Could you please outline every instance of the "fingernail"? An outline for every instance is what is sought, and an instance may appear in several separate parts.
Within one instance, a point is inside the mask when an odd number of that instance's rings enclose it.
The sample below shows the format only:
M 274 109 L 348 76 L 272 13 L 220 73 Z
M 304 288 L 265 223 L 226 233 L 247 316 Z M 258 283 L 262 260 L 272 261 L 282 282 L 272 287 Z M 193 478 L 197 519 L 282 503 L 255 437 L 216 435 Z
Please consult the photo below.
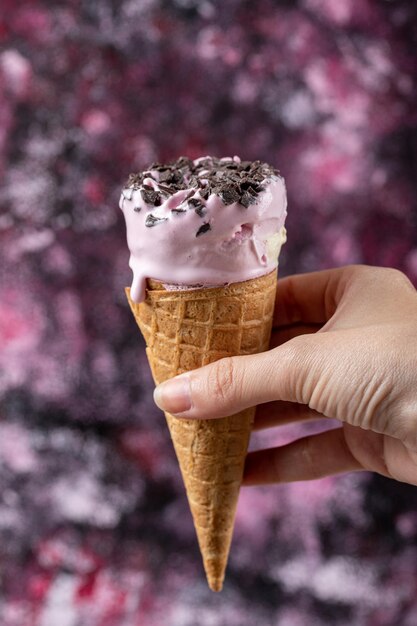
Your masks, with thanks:
M 192 407 L 189 376 L 179 376 L 169 380 L 157 386 L 154 391 L 154 400 L 159 408 L 175 415 L 187 411 Z

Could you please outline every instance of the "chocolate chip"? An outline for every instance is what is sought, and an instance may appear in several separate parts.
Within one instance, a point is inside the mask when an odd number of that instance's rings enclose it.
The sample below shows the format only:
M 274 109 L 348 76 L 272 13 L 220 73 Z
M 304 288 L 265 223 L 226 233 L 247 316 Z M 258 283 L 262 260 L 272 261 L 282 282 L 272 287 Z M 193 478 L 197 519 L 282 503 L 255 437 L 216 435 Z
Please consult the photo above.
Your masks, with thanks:
M 204 217 L 206 213 L 206 208 L 204 204 L 197 198 L 191 198 L 188 202 L 188 203 L 195 211 L 200 217 Z
M 233 186 L 230 187 L 222 190 L 220 195 L 222 200 L 225 205 L 228 205 L 239 201 L 239 194 L 237 189 Z
M 195 208 L 202 206 L 204 206 L 202 202 L 197 198 L 191 198 L 188 200 L 188 204 Z
M 141 211 L 141 207 L 137 206 L 135 207 L 134 208 L 134 212 L 139 212 Z
M 138 189 L 142 183 L 142 182 L 144 178 L 143 173 L 139 173 L 135 174 L 131 173 L 128 178 L 126 185 L 127 187 L 131 187 L 134 189 Z
M 187 212 L 185 208 L 174 208 L 170 210 L 172 211 L 170 212 L 178 214 Z
M 262 185 L 258 184 L 259 185 L 255 185 L 253 188 L 254 193 L 257 194 L 261 193 L 264 189 Z
M 247 192 L 244 192 L 241 196 L 240 200 L 240 204 L 247 208 L 249 207 L 249 205 L 254 203 L 256 199 L 254 196 Z
M 163 218 L 157 217 L 151 214 L 146 215 L 145 226 L 148 227 L 153 227 L 167 220 L 169 218 Z
M 168 195 L 170 195 L 172 194 L 172 190 L 169 186 L 161 184 L 162 183 L 158 182 L 158 190 Z
M 145 203 L 155 206 L 159 206 L 161 203 L 161 198 L 160 194 L 148 185 L 143 185 L 143 187 L 140 191 L 142 197 Z
M 196 238 L 197 237 L 211 230 L 211 227 L 209 223 L 204 223 L 198 230 L 196 234 Z
M 185 156 L 180 156 L 176 163 L 177 167 L 184 167 L 188 169 L 191 169 L 193 166 L 194 165 L 192 160 Z
M 197 167 L 201 168 L 202 169 L 207 169 L 212 167 L 213 165 L 213 159 L 209 158 L 204 158 L 206 159 L 201 160 L 198 165 Z
M 169 182 L 171 179 L 171 171 L 169 170 L 165 170 L 163 171 L 159 171 L 159 182 L 165 183 L 163 182 Z

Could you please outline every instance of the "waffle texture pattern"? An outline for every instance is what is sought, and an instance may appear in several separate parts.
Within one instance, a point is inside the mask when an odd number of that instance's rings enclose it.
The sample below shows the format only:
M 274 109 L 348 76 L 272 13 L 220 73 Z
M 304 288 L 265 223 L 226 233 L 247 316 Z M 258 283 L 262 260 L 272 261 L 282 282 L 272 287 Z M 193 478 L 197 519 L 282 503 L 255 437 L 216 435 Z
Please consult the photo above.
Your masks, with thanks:
M 276 289 L 277 273 L 273 272 L 268 275 L 219 288 L 168 291 L 158 281 L 149 280 L 146 301 L 139 304 L 132 302 L 128 287 L 126 292 L 132 311 L 146 342 L 148 359 L 156 385 L 181 373 L 195 369 L 224 357 L 257 353 L 268 349 L 271 331 Z M 250 408 L 231 416 L 215 420 L 190 420 L 178 419 L 166 412 L 166 417 L 183 478 L 210 588 L 218 592 L 222 587 L 233 531 L 235 513 L 255 408 Z

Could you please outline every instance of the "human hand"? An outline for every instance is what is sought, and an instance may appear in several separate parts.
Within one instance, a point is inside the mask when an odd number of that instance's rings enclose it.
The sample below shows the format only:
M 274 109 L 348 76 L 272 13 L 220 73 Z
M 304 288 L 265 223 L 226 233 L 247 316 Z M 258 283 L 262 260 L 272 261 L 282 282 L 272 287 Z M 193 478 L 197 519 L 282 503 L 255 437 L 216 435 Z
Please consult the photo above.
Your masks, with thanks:
M 346 471 L 370 470 L 395 479 L 417 485 L 417 292 L 404 274 L 396 270 L 363 266 L 350 266 L 343 268 L 293 276 L 279 280 L 270 351 L 256 355 L 227 358 L 166 381 L 155 390 L 155 400 L 162 409 L 184 418 L 215 419 L 258 404 L 254 428 L 259 429 L 307 419 L 334 418 L 342 422 L 342 427 L 301 438 L 285 446 L 249 453 L 245 467 L 244 484 L 250 485 L 313 479 Z

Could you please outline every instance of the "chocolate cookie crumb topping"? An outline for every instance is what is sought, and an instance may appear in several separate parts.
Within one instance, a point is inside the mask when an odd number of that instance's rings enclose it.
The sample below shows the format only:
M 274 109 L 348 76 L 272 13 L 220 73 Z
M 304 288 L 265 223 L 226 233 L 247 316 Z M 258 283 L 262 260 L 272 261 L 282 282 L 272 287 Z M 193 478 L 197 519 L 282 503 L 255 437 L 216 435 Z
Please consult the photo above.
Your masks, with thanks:
M 260 161 L 246 161 L 238 162 L 231 159 L 221 159 L 214 157 L 208 157 L 200 160 L 195 164 L 192 160 L 183 156 L 178 159 L 167 164 L 153 163 L 143 172 L 130 175 L 126 185 L 126 189 L 139 189 L 145 203 L 155 207 L 161 205 L 163 196 L 168 197 L 184 189 L 198 190 L 202 199 L 207 200 L 212 193 L 218 195 L 226 206 L 235 203 L 240 203 L 243 208 L 248 208 L 250 204 L 256 203 L 258 195 L 264 190 L 263 183 L 269 180 L 275 180 L 279 175 L 279 171 L 268 164 Z M 204 203 L 197 198 L 189 198 L 188 203 L 200 216 L 204 216 Z M 150 178 L 156 182 L 157 190 L 149 185 L 143 183 L 146 178 Z M 192 191 L 189 197 L 196 192 Z

